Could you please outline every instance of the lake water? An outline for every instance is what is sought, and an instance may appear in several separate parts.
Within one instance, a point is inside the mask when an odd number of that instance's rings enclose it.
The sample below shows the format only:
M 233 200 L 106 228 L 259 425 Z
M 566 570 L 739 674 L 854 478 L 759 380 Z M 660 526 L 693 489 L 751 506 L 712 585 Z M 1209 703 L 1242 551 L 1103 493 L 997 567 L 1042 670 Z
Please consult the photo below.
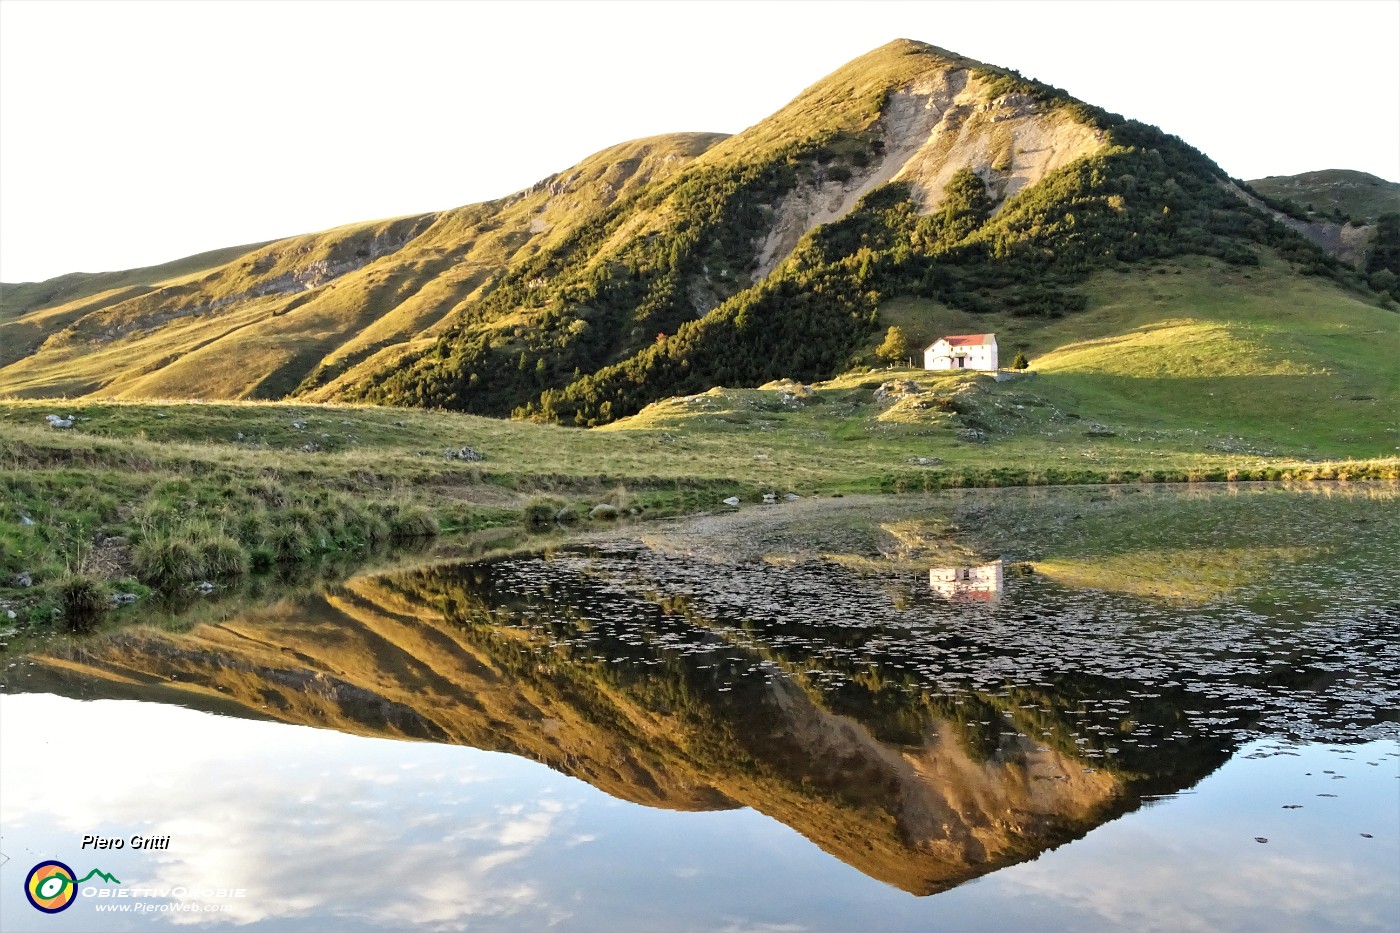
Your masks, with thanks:
M 80 641 L 37 643 L 7 657 L 0 711 L 0 925 L 6 930 L 126 930 L 177 925 L 289 930 L 1288 930 L 1400 930 L 1400 501 L 1394 486 L 1020 491 L 775 506 L 548 547 L 542 552 L 444 564 L 314 588 L 297 596 L 206 605 L 197 625 L 128 626 Z M 31 868 L 58 859 L 80 880 L 62 913 L 42 914 L 23 895 Z M 122 849 L 82 847 L 85 835 L 125 841 Z

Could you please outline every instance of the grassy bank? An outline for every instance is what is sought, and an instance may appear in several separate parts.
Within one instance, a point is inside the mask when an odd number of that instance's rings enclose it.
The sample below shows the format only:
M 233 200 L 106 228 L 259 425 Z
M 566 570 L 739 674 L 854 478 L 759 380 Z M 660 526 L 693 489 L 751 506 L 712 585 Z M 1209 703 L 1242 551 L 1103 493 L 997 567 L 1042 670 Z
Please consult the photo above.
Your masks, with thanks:
M 113 594 L 181 591 L 206 581 L 222 587 L 245 576 L 323 560 L 365 560 L 397 541 L 501 527 L 552 528 L 558 518 L 588 522 L 707 511 L 731 494 L 755 502 L 766 492 L 810 496 L 996 486 L 1242 480 L 1400 479 L 1400 460 L 1393 458 L 1320 458 L 1260 447 L 1246 439 L 1197 427 L 1107 423 L 1078 414 L 1077 399 L 1049 374 L 999 383 L 987 376 L 892 371 L 854 373 L 814 387 L 779 382 L 760 389 L 723 390 L 667 401 L 605 429 L 586 431 L 428 411 L 261 403 L 0 403 L 0 615 L 20 621 L 83 627 L 108 608 Z M 49 413 L 76 419 L 69 429 L 46 424 Z

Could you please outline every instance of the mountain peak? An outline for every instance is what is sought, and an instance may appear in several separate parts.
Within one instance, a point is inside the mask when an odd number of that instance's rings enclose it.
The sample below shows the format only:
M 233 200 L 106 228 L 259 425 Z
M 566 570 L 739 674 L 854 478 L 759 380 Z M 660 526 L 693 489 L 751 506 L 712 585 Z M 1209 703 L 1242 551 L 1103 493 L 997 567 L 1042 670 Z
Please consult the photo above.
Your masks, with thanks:
M 1076 101 L 1062 91 L 923 42 L 900 37 L 837 68 L 769 117 L 731 137 L 687 132 L 620 143 L 500 200 L 415 217 L 357 225 L 143 273 L 85 279 L 79 289 L 43 284 L 0 290 L 0 394 L 292 398 L 424 405 L 585 425 L 612 422 L 662 397 L 786 377 L 819 379 L 868 358 L 866 344 L 892 300 L 936 303 L 964 315 L 1002 314 L 1001 324 L 966 316 L 938 333 L 1002 330 L 1011 348 L 1028 347 L 1026 318 L 1057 318 L 1087 308 L 1081 288 L 1096 272 L 1194 253 L 1253 268 L 1268 247 L 1313 274 L 1347 279 L 1339 266 L 1235 195 L 1218 167 L 1180 140 Z M 912 321 L 921 337 L 934 325 Z

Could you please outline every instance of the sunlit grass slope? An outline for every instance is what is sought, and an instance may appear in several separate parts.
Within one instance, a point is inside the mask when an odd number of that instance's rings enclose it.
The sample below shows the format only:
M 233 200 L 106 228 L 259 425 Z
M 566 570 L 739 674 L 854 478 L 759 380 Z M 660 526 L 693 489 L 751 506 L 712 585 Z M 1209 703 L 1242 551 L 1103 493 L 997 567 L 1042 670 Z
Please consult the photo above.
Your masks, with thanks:
M 1149 274 L 1101 273 L 1087 288 L 1089 310 L 1066 319 L 1036 322 L 999 315 L 965 315 L 930 303 L 896 302 L 882 312 L 891 323 L 899 323 L 920 345 L 942 333 L 996 331 L 1003 363 L 1025 351 L 1036 375 L 1029 389 L 1048 401 L 1124 433 L 1194 437 L 1213 449 L 1294 454 L 1300 456 L 1395 456 L 1400 437 L 1400 316 L 1314 277 L 1291 274 L 1271 260 L 1248 272 L 1205 259 L 1155 266 Z
M 209 273 L 266 244 L 254 244 L 215 250 L 151 267 L 106 273 L 73 273 L 36 283 L 0 283 L 0 368 L 34 351 L 47 336 L 58 332 L 90 312 Z
M 262 245 L 220 251 L 146 270 L 62 277 L 42 283 L 4 286 L 0 328 L 0 395 L 23 397 L 214 398 L 274 398 L 302 389 L 310 395 L 378 354 L 399 352 L 427 339 L 510 264 L 558 242 L 584 220 L 634 188 L 676 171 L 723 136 L 693 133 L 638 140 L 613 146 L 526 190 L 499 200 L 437 213 L 352 225 Z

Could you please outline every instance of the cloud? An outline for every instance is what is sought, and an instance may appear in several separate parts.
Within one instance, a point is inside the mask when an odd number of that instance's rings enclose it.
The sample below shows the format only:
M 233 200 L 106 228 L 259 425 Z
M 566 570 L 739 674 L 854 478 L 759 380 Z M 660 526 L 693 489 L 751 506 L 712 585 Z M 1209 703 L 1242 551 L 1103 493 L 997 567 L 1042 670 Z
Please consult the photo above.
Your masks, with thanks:
M 464 797 L 459 767 L 403 768 L 398 760 L 407 749 L 420 758 L 459 763 L 472 749 L 388 742 L 317 730 L 228 719 L 171 707 L 125 703 L 83 703 L 55 697 L 24 695 L 3 697 L 3 761 L 27 761 L 27 767 L 7 767 L 0 816 L 8 827 L 30 826 L 74 841 L 99 827 L 111 835 L 169 834 L 173 843 L 168 851 L 119 854 L 130 874 L 121 876 L 126 887 L 188 887 L 195 902 L 204 888 L 246 888 L 220 917 L 241 924 L 308 915 L 358 917 L 388 929 L 461 930 L 470 918 L 523 915 L 521 926 L 544 926 L 567 915 L 549 904 L 542 885 L 527 876 L 529 855 L 548 845 L 556 833 L 571 838 L 572 807 L 549 796 L 520 800 L 534 789 L 504 777 L 515 764 L 504 758 L 502 775 L 468 774 L 477 797 Z M 476 820 L 469 827 L 441 832 L 466 811 Z M 201 924 L 199 913 L 172 913 L 172 923 Z M 65 743 L 45 743 L 47 733 L 76 737 Z

